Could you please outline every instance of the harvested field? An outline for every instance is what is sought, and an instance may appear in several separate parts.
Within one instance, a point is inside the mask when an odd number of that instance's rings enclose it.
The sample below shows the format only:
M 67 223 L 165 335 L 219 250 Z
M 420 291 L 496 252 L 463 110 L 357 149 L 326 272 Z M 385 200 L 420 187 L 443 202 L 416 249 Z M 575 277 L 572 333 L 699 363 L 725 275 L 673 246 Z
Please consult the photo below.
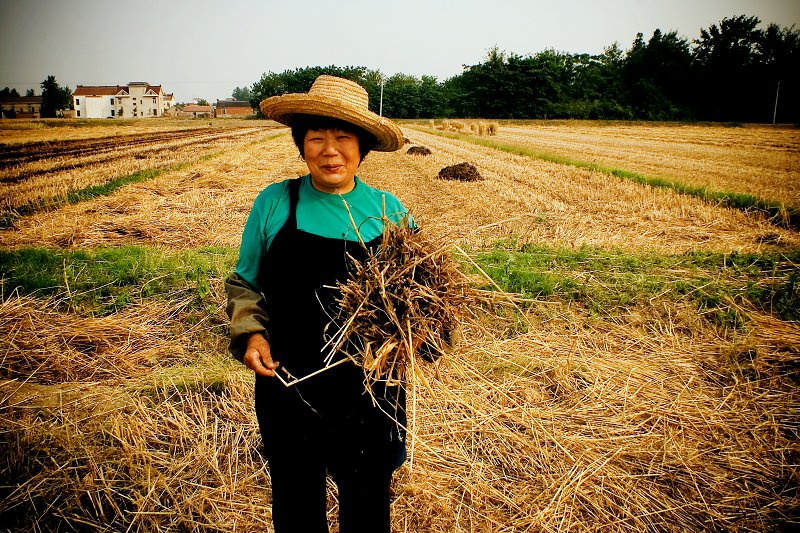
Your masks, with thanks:
M 24 207 L 33 208 L 62 200 L 71 193 L 95 186 L 101 186 L 112 181 L 138 172 L 154 170 L 191 161 L 199 152 L 209 152 L 213 148 L 218 150 L 252 141 L 265 133 L 263 126 L 243 129 L 191 129 L 160 133 L 128 135 L 105 138 L 45 142 L 11 145 L 0 160 L 0 211 L 11 212 Z
M 394 162 L 391 155 L 377 154 L 366 159 L 362 168 L 370 183 L 397 193 L 426 227 L 449 238 L 480 246 L 500 235 L 513 236 L 520 242 L 547 242 L 571 247 L 590 246 L 617 247 L 629 250 L 658 250 L 673 254 L 694 250 L 763 250 L 766 236 L 776 236 L 779 242 L 795 247 L 799 242 L 797 232 L 776 228 L 764 218 L 718 207 L 672 191 L 635 185 L 625 180 L 594 171 L 533 159 L 415 131 L 412 135 L 415 141 L 430 147 L 434 154 L 425 158 L 407 158 Z M 466 161 L 476 166 L 484 180 L 470 183 L 446 182 L 436 179 L 439 169 Z
M 794 206 L 800 206 L 800 129 L 768 126 L 718 127 L 683 125 L 596 125 L 588 120 L 550 124 L 520 125 L 504 124 L 497 135 L 496 141 L 524 146 L 540 152 L 632 171 L 652 176 L 673 179 L 692 185 L 707 187 L 713 190 L 752 194 Z
M 482 323 L 464 323 L 456 350 L 415 370 L 409 403 L 410 457 L 394 478 L 393 530 L 398 532 L 523 531 L 780 531 L 800 523 L 800 425 L 798 421 L 800 363 L 800 234 L 776 227 L 759 214 L 726 209 L 676 192 L 637 184 L 606 174 L 526 157 L 404 127 L 410 143 L 431 148 L 430 156 L 371 152 L 360 169 L 365 181 L 399 196 L 431 241 L 449 247 L 471 277 L 491 273 L 501 306 L 481 308 Z M 0 139 L 10 151 L 45 139 L 66 150 L 80 142 L 97 149 L 91 154 L 60 156 L 41 143 L 27 146 L 39 161 L 20 151 L 0 173 L 7 178 L 4 205 L 28 205 L 109 181 L 108 168 L 120 166 L 119 175 L 158 167 L 160 172 L 97 194 L 17 214 L 12 225 L 0 231 L 0 521 L 8 530 L 270 531 L 270 492 L 252 404 L 252 375 L 227 355 L 223 279 L 233 268 L 242 229 L 254 198 L 267 184 L 307 172 L 289 136 L 269 124 L 246 120 L 224 128 L 182 128 L 174 123 L 134 121 L 122 127 L 107 124 L 55 130 L 9 130 L 0 125 Z M 800 173 L 771 129 L 698 126 L 680 141 L 670 138 L 671 126 L 567 126 L 598 135 L 580 145 L 562 125 L 500 125 L 496 138 L 519 142 L 544 132 L 572 158 L 582 149 L 620 168 L 674 176 L 683 159 L 699 165 L 691 153 L 714 153 L 718 160 L 761 168 L 762 181 L 798 183 Z M 473 164 L 484 180 L 469 182 L 439 180 L 439 169 L 462 162 Z M 133 132 L 142 144 L 112 149 L 103 139 L 134 140 Z M 329 487 L 329 514 L 336 532 L 337 492 Z M 767 146 L 747 164 L 740 152 Z M 37 181 L 41 195 L 13 188 Z M 517 292 L 513 308 L 500 290 Z M 752 182 L 766 191 L 781 188 Z
M 18 220 L 14 229 L 0 232 L 0 240 L 4 246 L 12 247 L 37 244 L 71 247 L 147 244 L 177 248 L 190 248 L 215 245 L 238 246 L 242 228 L 254 198 L 269 182 L 284 177 L 298 176 L 304 169 L 287 135 L 279 139 L 269 140 L 263 138 L 233 146 L 216 156 L 173 172 L 166 173 L 151 180 L 128 186 L 114 194 L 66 206 L 55 211 L 35 214 Z M 274 178 L 264 176 L 273 172 L 277 173 Z
M 43 142 L 58 142 L 64 140 L 93 139 L 130 135 L 163 133 L 191 129 L 205 129 L 209 127 L 209 119 L 172 119 L 162 116 L 156 120 L 118 119 L 101 120 L 95 119 L 50 119 L 5 121 L 0 129 L 0 142 L 11 146 L 28 143 Z M 270 121 L 260 121 L 232 119 L 212 122 L 215 128 L 235 128 L 278 125 Z

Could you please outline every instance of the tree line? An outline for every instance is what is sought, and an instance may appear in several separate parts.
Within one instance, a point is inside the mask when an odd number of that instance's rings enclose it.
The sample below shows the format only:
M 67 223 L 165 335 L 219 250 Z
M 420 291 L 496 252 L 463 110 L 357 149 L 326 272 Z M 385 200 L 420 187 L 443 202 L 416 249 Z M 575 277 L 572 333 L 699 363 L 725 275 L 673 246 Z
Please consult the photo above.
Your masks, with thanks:
M 657 29 L 647 40 L 640 32 L 626 51 L 615 42 L 598 55 L 562 53 L 551 49 L 525 56 L 492 48 L 480 64 L 464 66 L 463 72 L 442 82 L 431 76 L 417 77 L 400 73 L 386 78 L 379 71 L 355 66 L 304 67 L 278 73 L 268 72 L 249 88 L 235 88 L 233 97 L 249 100 L 255 109 L 263 98 L 287 93 L 306 92 L 319 74 L 332 74 L 357 81 L 368 90 L 371 110 L 378 112 L 383 87 L 382 110 L 385 115 L 394 118 L 423 118 L 446 117 L 514 119 L 568 118 L 642 120 L 689 120 L 735 122 L 800 122 L 800 30 L 771 24 L 763 29 L 758 17 L 741 15 L 725 19 L 702 30 L 697 38 L 690 41 L 674 32 L 665 33 Z

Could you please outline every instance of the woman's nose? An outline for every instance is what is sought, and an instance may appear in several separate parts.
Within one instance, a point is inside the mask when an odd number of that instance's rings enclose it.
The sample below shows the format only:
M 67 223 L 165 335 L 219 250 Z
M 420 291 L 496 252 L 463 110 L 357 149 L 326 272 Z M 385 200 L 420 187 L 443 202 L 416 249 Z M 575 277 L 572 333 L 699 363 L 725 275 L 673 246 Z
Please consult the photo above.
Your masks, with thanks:
M 338 153 L 338 148 L 337 143 L 333 140 L 326 140 L 323 147 L 323 154 L 334 155 Z

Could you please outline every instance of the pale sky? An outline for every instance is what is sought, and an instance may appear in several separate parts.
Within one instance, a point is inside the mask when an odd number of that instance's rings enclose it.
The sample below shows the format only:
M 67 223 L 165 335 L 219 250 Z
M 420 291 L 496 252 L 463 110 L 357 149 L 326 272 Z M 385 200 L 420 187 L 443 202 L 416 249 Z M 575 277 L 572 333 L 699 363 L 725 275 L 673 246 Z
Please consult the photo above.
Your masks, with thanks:
M 49 75 L 74 91 L 76 85 L 125 85 L 134 80 L 161 86 L 181 103 L 200 97 L 212 102 L 229 97 L 236 86 L 251 86 L 263 73 L 310 66 L 363 66 L 386 74 L 432 75 L 442 81 L 461 72 L 462 66 L 480 63 L 492 47 L 526 56 L 548 49 L 571 53 L 599 53 L 616 41 L 626 51 L 639 31 L 648 39 L 655 29 L 673 31 L 690 40 L 699 37 L 700 29 L 737 15 L 758 16 L 764 28 L 768 23 L 800 27 L 800 0 L 401 0 L 309 0 L 289 1 L 137 0 L 130 2 L 107 0 L 0 0 L 0 87 L 15 87 L 22 94 L 30 87 L 40 94 L 39 84 Z

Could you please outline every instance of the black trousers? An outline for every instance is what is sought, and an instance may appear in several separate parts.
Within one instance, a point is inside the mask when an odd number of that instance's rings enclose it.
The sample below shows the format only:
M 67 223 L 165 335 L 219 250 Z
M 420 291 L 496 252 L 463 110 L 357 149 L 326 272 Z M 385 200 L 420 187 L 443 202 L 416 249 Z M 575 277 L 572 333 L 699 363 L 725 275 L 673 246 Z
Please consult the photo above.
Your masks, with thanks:
M 359 409 L 345 413 L 328 411 L 314 399 L 312 394 L 303 394 L 302 388 L 294 387 L 286 388 L 275 379 L 258 377 L 256 384 L 256 410 L 271 478 L 273 523 L 276 533 L 327 533 L 326 498 L 326 479 L 329 474 L 337 486 L 339 494 L 339 524 L 341 533 L 390 533 L 390 485 L 393 471 L 396 467 L 398 444 L 390 439 L 394 422 L 372 404 L 367 396 Z

